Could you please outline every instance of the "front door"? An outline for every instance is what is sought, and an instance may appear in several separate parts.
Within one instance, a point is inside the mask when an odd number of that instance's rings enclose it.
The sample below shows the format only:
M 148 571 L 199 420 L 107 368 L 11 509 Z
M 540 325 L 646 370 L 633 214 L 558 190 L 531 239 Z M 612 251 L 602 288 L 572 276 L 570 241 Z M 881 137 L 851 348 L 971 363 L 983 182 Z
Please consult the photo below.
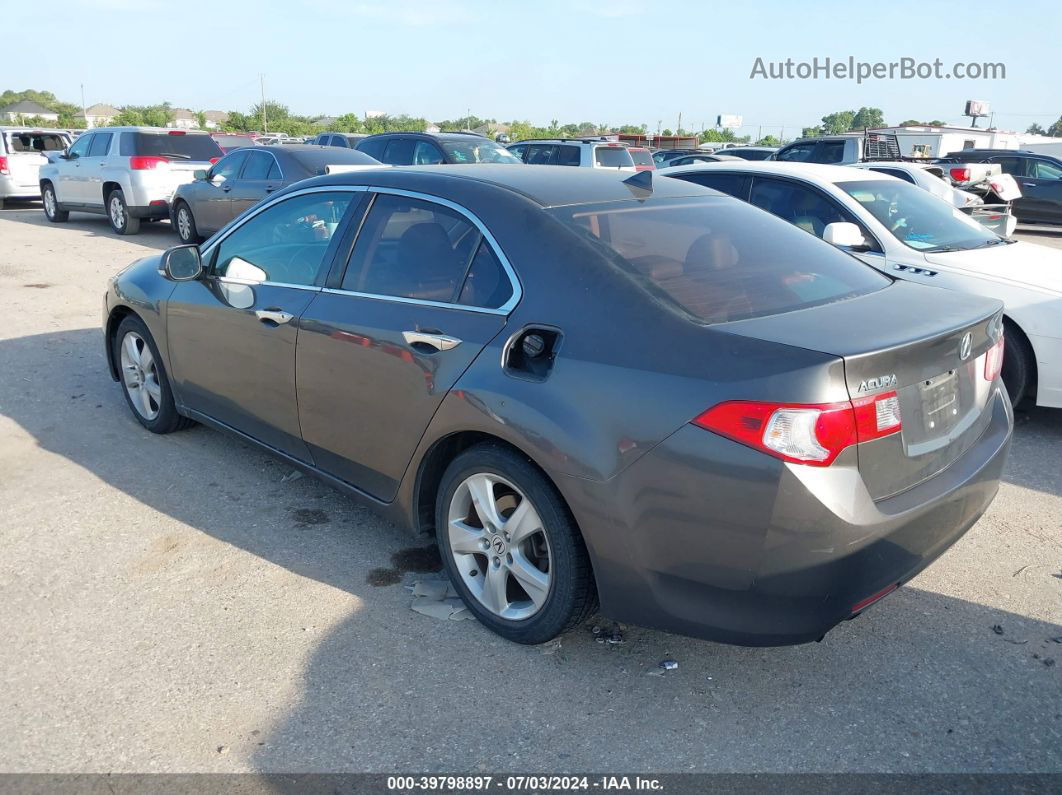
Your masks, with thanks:
M 257 213 L 203 253 L 208 272 L 201 280 L 177 284 L 167 307 L 169 358 L 177 394 L 184 405 L 305 462 L 313 461 L 300 435 L 295 387 L 295 350 L 303 312 L 317 294 L 333 252 L 335 224 L 364 193 L 356 191 L 317 191 L 293 195 Z
M 497 252 L 468 215 L 431 201 L 381 193 L 376 196 L 355 243 L 345 273 L 332 276 L 334 287 L 317 296 L 302 318 L 296 368 L 302 433 L 319 467 L 384 501 L 392 500 L 419 441 L 443 398 L 488 342 L 502 330 L 516 290 Z
M 82 160 L 87 157 L 94 134 L 84 134 L 69 147 L 66 158 L 59 158 L 56 163 L 56 178 L 54 187 L 57 200 L 62 203 L 84 203 L 87 190 L 80 179 L 82 172 Z
M 88 205 L 102 207 L 104 203 L 103 188 L 103 169 L 108 164 L 113 134 L 106 132 L 97 132 L 92 135 L 92 139 L 88 154 L 77 161 L 80 165 L 79 172 L 79 188 L 84 191 L 83 198 L 78 200 Z
M 247 158 L 242 171 L 235 183 L 230 194 L 231 200 L 229 211 L 229 220 L 239 215 L 282 186 L 279 166 L 274 156 L 267 152 L 247 150 Z
M 233 217 L 231 210 L 231 193 L 247 157 L 247 149 L 238 149 L 224 157 L 209 170 L 205 180 L 196 183 L 196 201 L 193 210 L 199 230 L 205 233 L 211 233 L 220 229 Z

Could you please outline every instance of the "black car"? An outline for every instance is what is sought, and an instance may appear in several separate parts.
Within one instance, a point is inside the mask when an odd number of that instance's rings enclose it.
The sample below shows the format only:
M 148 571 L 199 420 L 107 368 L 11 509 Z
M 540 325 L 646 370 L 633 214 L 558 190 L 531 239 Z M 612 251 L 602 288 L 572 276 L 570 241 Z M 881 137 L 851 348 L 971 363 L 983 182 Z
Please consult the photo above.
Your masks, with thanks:
M 1062 224 L 1062 160 L 1054 157 L 1025 150 L 987 149 L 968 149 L 952 153 L 935 161 L 943 165 L 969 163 L 992 163 L 1001 165 L 1003 172 L 1014 176 L 1023 195 L 1012 203 L 1013 212 L 1021 223 L 1035 223 Z
M 321 133 L 312 140 L 307 143 L 314 145 L 329 146 L 352 149 L 356 148 L 357 144 L 368 136 L 364 134 L 344 133 L 328 132 L 330 133 Z
M 273 195 L 200 247 L 179 246 L 125 268 L 108 287 L 105 302 L 106 359 L 136 421 L 153 433 L 170 433 L 197 421 L 257 444 L 408 527 L 434 537 L 455 588 L 482 623 L 515 642 L 543 643 L 600 609 L 613 618 L 734 643 L 765 645 L 810 642 L 880 599 L 930 564 L 979 519 L 997 491 L 1011 432 L 1011 407 L 999 377 L 1002 302 L 895 280 L 781 219 L 700 185 L 643 173 L 522 165 L 372 168 L 307 180 Z
M 778 147 L 746 146 L 748 147 L 730 147 L 717 150 L 716 154 L 723 154 L 751 161 L 769 160 L 778 151 Z
M 475 133 L 384 133 L 369 136 L 357 143 L 357 150 L 365 153 L 379 161 L 391 165 L 421 165 L 486 163 L 499 164 L 517 164 L 522 162 L 504 147 L 494 141 Z
M 362 152 L 300 144 L 241 148 L 226 155 L 208 170 L 197 172 L 195 181 L 181 185 L 173 196 L 171 222 L 183 243 L 198 243 L 268 195 L 295 182 L 325 173 L 329 166 L 371 166 L 381 164 Z

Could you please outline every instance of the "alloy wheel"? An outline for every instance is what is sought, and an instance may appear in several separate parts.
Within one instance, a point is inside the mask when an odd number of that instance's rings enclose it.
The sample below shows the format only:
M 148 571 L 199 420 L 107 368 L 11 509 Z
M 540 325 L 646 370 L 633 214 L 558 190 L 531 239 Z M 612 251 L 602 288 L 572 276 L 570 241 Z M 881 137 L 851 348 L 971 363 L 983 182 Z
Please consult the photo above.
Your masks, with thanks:
M 459 576 L 474 598 L 494 615 L 507 620 L 524 620 L 538 613 L 546 603 L 552 584 L 551 549 L 541 519 L 533 504 L 514 484 L 494 473 L 478 473 L 467 478 L 457 487 L 449 506 L 447 536 Z
M 56 202 L 54 194 L 51 188 L 47 188 L 44 192 L 43 198 L 46 214 L 50 217 L 54 217 L 56 213 Z
M 125 223 L 125 211 L 121 199 L 115 194 L 111 196 L 109 204 L 111 222 L 116 229 L 120 229 L 124 227 Z
M 181 206 L 177 214 L 177 218 L 178 234 L 182 241 L 189 241 L 191 236 L 191 219 L 187 207 Z
M 128 332 L 123 339 L 121 346 L 121 368 L 123 384 L 131 403 L 135 409 L 145 420 L 152 421 L 157 417 L 160 411 L 162 394 L 157 365 L 155 361 L 150 347 L 140 335 L 134 332 Z

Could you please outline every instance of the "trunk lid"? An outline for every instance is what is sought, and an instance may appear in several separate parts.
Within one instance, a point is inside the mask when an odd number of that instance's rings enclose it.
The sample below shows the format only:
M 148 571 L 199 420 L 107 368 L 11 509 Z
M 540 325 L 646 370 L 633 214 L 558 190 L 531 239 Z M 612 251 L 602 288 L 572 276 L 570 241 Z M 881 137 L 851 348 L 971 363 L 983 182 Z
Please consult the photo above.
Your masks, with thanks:
M 986 408 L 992 385 L 983 378 L 985 354 L 1001 334 L 1001 302 L 898 281 L 883 290 L 831 304 L 778 315 L 731 323 L 719 328 L 732 332 L 831 354 L 843 359 L 847 391 L 853 400 L 895 392 L 900 404 L 901 432 L 858 445 L 859 471 L 873 499 L 884 499 L 927 480 L 955 461 L 979 438 L 991 418 Z

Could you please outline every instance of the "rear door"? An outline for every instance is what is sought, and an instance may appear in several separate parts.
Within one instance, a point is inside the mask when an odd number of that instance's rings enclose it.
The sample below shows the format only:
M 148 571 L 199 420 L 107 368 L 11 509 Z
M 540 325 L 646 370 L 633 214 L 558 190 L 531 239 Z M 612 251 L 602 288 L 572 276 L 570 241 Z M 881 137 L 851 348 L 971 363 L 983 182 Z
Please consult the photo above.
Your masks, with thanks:
M 1027 158 L 1025 176 L 1018 179 L 1022 194 L 1018 207 L 1022 216 L 1040 222 L 1057 224 L 1062 222 L 1062 167 L 1056 162 L 1042 158 Z
M 297 360 L 298 403 L 303 437 L 319 467 L 381 500 L 392 501 L 414 451 L 442 399 L 484 346 L 501 331 L 520 293 L 503 256 L 481 223 L 456 205 L 438 199 L 380 192 L 376 194 L 351 250 L 348 263 L 330 276 L 329 285 L 313 302 L 302 318 Z
M 200 280 L 178 283 L 167 303 L 167 335 L 171 371 L 177 392 L 184 405 L 302 461 L 313 460 L 301 438 L 295 387 L 295 354 L 302 313 L 318 293 L 341 232 L 333 234 L 348 213 L 364 196 L 364 191 L 336 189 L 295 193 L 258 212 L 203 252 L 208 271 Z

